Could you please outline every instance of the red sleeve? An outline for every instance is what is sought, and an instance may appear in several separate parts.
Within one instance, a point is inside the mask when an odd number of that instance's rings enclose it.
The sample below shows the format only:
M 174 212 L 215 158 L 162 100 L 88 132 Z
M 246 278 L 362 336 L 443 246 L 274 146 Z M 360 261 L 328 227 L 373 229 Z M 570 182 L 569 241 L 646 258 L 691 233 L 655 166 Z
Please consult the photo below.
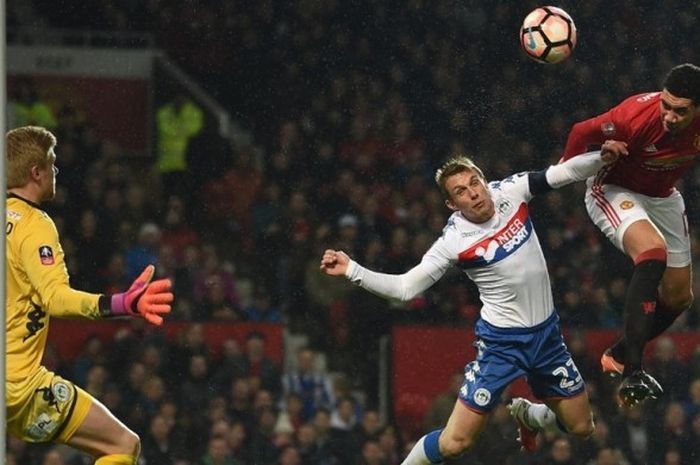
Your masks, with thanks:
M 604 113 L 595 117 L 574 124 L 569 134 L 564 153 L 560 161 L 561 162 L 580 154 L 590 151 L 590 146 L 600 146 L 605 140 L 614 139 L 628 142 L 631 131 L 630 126 L 633 115 L 633 111 L 637 111 L 633 106 L 637 99 L 637 95 L 627 99 L 615 107 Z

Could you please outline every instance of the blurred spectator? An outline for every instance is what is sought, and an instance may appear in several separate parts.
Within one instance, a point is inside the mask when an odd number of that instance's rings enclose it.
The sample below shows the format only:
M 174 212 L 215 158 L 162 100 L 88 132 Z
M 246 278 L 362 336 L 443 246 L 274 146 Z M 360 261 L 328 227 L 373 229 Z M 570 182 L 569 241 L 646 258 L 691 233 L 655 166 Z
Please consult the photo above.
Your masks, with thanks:
M 250 460 L 252 463 L 267 464 L 274 464 L 280 453 L 279 447 L 275 444 L 274 429 L 277 422 L 277 414 L 273 407 L 262 407 L 255 412 L 256 421 L 254 429 L 252 430 L 250 448 Z
M 101 338 L 93 334 L 94 335 L 89 335 L 83 345 L 82 350 L 75 360 L 73 366 L 73 377 L 80 386 L 84 385 L 87 377 L 87 373 L 92 366 L 105 363 L 106 357 L 103 348 L 103 343 Z
M 8 108 L 9 112 L 8 119 L 8 124 L 10 128 L 31 125 L 41 126 L 51 130 L 57 127 L 58 121 L 52 108 L 48 103 L 41 100 L 35 87 L 31 81 L 27 79 L 22 79 L 17 84 L 16 91 L 10 96 Z
M 611 447 L 607 447 L 599 450 L 594 461 L 589 462 L 589 465 L 628 465 L 628 463 L 620 450 Z
M 199 302 L 203 301 L 207 296 L 208 288 L 214 284 L 222 287 L 223 296 L 236 308 L 240 308 L 240 299 L 232 269 L 232 264 L 223 259 L 216 247 L 211 244 L 205 244 L 202 250 L 201 266 L 194 276 L 194 298 Z
M 553 465 L 575 465 L 581 463 L 573 452 L 571 442 L 569 438 L 564 436 L 562 436 L 555 439 L 552 445 L 549 458 L 545 463 Z
M 356 420 L 354 410 L 353 400 L 348 397 L 343 397 L 338 399 L 336 407 L 331 414 L 330 423 L 330 438 L 329 447 L 338 459 L 340 464 L 347 465 L 352 465 L 355 461 L 358 445 L 357 436 L 353 430 Z
M 688 371 L 685 364 L 678 359 L 676 349 L 675 343 L 671 337 L 667 335 L 661 335 L 655 342 L 652 356 L 646 365 L 648 370 L 664 387 L 664 398 L 671 400 L 682 400 L 686 396 L 689 379 Z
M 219 392 L 225 392 L 233 380 L 244 376 L 247 371 L 247 362 L 245 357 L 242 352 L 236 339 L 232 337 L 228 337 L 222 342 L 220 359 L 217 364 L 213 374 L 212 381 Z
M 651 461 L 655 463 L 666 463 L 668 459 L 667 455 L 671 451 L 683 451 L 689 449 L 690 431 L 682 405 L 678 402 L 671 401 L 662 411 L 662 417 L 660 422 L 652 423 L 652 431 L 650 449 L 652 452 Z M 682 463 L 682 456 L 679 463 Z
M 284 374 L 282 380 L 283 390 L 285 398 L 290 393 L 294 392 L 301 396 L 303 403 L 303 419 L 307 421 L 313 418 L 318 408 L 328 408 L 335 403 L 331 381 L 328 375 L 317 370 L 316 365 L 317 361 L 315 352 L 308 347 L 300 349 L 297 353 L 297 362 L 295 368 L 289 372 Z
M 201 465 L 236 465 L 237 463 L 231 456 L 227 442 L 223 437 L 215 436 L 209 439 L 206 453 L 201 460 Z
M 454 407 L 459 395 L 459 391 L 464 381 L 464 375 L 462 371 L 451 374 L 448 384 L 447 389 L 433 398 L 423 420 L 423 427 L 425 431 L 432 431 L 444 427 Z
M 640 405 L 627 409 L 620 409 L 618 414 L 611 423 L 611 427 L 613 443 L 617 445 L 632 465 L 640 465 L 651 463 L 652 439 L 649 430 L 649 426 L 644 415 L 645 405 Z
M 361 457 L 358 463 L 361 465 L 387 465 L 388 463 L 378 441 L 371 439 L 365 442 L 361 447 Z
M 266 355 L 266 340 L 264 334 L 256 331 L 247 334 L 246 343 L 246 350 L 245 359 L 246 373 L 250 380 L 263 389 L 267 390 L 273 395 L 275 399 L 279 399 L 282 390 L 281 381 L 281 373 L 276 363 Z
M 145 461 L 145 465 L 173 465 L 172 454 L 173 445 L 169 436 L 174 425 L 170 422 L 166 420 L 163 416 L 156 414 L 151 420 L 149 430 L 147 435 L 143 441 L 143 452 L 142 457 Z
M 203 114 L 201 108 L 184 94 L 177 94 L 171 101 L 158 108 L 156 117 L 158 166 L 166 198 L 173 194 L 185 197 L 191 188 L 187 174 L 188 162 L 186 155 L 189 141 L 201 131 L 204 123 Z
M 61 454 L 56 448 L 51 448 L 45 455 L 43 460 L 42 465 L 68 465 L 64 458 Z M 10 463 L 12 462 L 7 462 Z
M 192 355 L 188 364 L 188 374 L 185 380 L 182 384 L 180 392 L 180 402 L 184 409 L 192 411 L 199 411 L 204 410 L 210 399 L 213 393 L 212 385 L 209 380 L 209 370 L 207 358 L 203 355 Z
M 145 223 L 140 227 L 138 235 L 138 243 L 127 251 L 125 255 L 127 280 L 131 280 L 138 276 L 148 264 L 155 264 L 157 267 L 158 259 L 158 249 L 161 239 L 161 229 L 154 223 Z
M 296 447 L 290 446 L 286 447 L 281 451 L 279 459 L 277 463 L 280 465 L 302 465 L 301 456 L 299 451 Z
M 254 291 L 253 301 L 244 310 L 245 320 L 251 322 L 276 323 L 282 323 L 282 318 L 280 310 L 272 304 L 272 298 L 269 292 L 265 288 L 259 287 Z

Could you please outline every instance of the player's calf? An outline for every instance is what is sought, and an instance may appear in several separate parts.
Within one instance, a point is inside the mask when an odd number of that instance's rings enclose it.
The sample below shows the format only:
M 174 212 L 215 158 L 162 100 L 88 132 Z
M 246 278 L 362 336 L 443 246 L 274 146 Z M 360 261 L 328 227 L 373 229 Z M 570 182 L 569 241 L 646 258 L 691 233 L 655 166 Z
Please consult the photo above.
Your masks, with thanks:
M 440 449 L 442 456 L 446 459 L 456 458 L 462 455 L 473 446 L 475 442 L 475 438 L 469 435 L 458 431 L 454 431 L 450 434 L 443 433 L 440 438 Z

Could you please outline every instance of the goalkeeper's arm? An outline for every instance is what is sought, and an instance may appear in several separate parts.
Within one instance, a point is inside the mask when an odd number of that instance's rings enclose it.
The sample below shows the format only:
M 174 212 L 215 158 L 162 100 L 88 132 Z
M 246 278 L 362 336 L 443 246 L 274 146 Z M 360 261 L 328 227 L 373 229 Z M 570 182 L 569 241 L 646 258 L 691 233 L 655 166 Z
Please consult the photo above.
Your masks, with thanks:
M 162 324 L 163 320 L 162 315 L 171 312 L 171 304 L 174 299 L 171 289 L 171 281 L 167 279 L 152 281 L 155 269 L 153 265 L 148 265 L 127 291 L 109 296 L 101 296 L 99 304 L 101 313 L 104 317 L 127 316 L 141 316 L 149 322 L 156 325 Z

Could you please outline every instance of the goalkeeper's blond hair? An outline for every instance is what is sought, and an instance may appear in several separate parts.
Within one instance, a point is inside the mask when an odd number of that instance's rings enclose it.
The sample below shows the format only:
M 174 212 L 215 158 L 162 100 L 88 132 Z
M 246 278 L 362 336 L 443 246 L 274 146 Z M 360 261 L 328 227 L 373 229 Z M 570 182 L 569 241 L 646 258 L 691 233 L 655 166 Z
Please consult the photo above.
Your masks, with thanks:
M 25 186 L 29 181 L 29 176 L 33 166 L 44 168 L 50 163 L 51 155 L 56 143 L 56 137 L 45 128 L 37 126 L 25 126 L 8 131 L 6 135 L 6 163 L 7 188 L 16 188 Z
M 451 198 L 450 195 L 445 186 L 447 178 L 461 172 L 468 171 L 474 171 L 481 178 L 485 180 L 485 177 L 482 171 L 469 157 L 462 155 L 458 155 L 449 159 L 438 168 L 435 173 L 435 180 L 444 198 L 448 200 Z

